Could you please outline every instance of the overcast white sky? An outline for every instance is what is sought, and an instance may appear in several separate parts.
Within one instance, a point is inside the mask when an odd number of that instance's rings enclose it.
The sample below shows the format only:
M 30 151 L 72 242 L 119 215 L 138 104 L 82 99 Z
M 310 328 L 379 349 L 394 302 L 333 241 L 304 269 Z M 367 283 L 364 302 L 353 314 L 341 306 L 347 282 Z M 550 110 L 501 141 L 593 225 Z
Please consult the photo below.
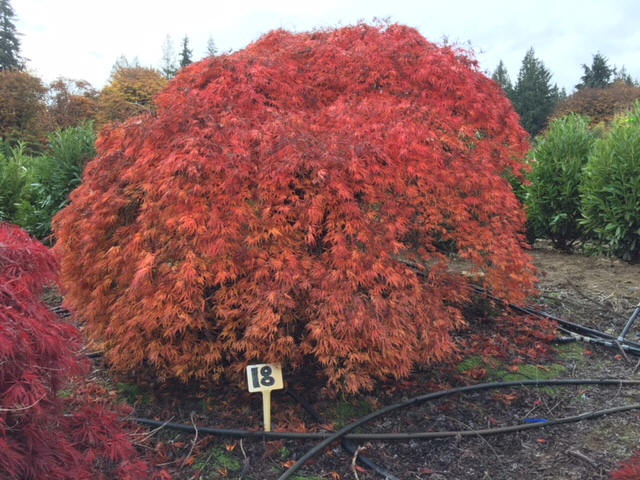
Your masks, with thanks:
M 491 73 L 502 58 L 514 82 L 526 51 L 531 46 L 553 75 L 553 81 L 570 93 L 582 74 L 581 63 L 591 64 L 593 53 L 599 52 L 608 57 L 610 65 L 625 66 L 634 79 L 640 79 L 640 6 L 637 0 L 530 0 L 526 2 L 495 0 L 474 1 L 342 0 L 101 0 L 11 0 L 16 16 L 16 27 L 21 35 L 21 54 L 29 59 L 28 69 L 48 82 L 60 76 L 87 80 L 99 89 L 105 84 L 117 57 L 137 58 L 143 66 L 159 67 L 162 63 L 162 47 L 167 35 L 171 36 L 177 53 L 182 37 L 188 35 L 195 59 L 203 58 L 208 38 L 212 37 L 221 52 L 240 50 L 267 32 L 279 28 L 296 31 L 353 24 L 361 20 L 370 22 L 376 17 L 415 27 L 430 41 L 439 42 L 446 36 L 450 43 L 471 44 L 483 70 Z

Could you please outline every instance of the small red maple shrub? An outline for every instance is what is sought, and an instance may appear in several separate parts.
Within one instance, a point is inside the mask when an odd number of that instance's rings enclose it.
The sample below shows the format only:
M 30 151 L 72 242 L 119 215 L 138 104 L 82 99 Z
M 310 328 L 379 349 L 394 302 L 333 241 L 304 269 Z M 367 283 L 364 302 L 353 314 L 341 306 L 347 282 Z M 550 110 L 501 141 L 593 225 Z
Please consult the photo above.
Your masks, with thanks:
M 610 480 L 640 480 L 640 451 L 624 462 L 620 464 L 618 469 L 611 473 Z
M 528 137 L 498 85 L 486 78 L 463 52 L 430 44 L 415 29 L 394 25 L 382 28 L 360 25 L 336 30 L 301 34 L 276 31 L 234 54 L 207 59 L 184 70 L 157 99 L 157 114 L 138 117 L 103 132 L 97 143 L 98 155 L 87 167 L 82 185 L 72 194 L 72 203 L 54 221 L 67 301 L 88 323 L 90 332 L 108 347 L 108 358 L 116 369 L 129 372 L 151 367 L 159 376 L 183 379 L 219 378 L 240 371 L 247 362 L 283 362 L 294 368 L 313 363 L 325 373 L 329 386 L 352 392 L 371 387 L 373 378 L 405 377 L 414 365 L 447 359 L 455 349 L 450 333 L 464 322 L 459 308 L 468 298 L 467 279 L 449 269 L 451 251 L 472 264 L 495 294 L 517 302 L 535 283 L 530 258 L 522 249 L 523 212 L 503 174 L 522 171 Z M 429 275 L 424 281 L 399 260 L 422 263 Z
M 60 399 L 61 389 L 69 385 L 70 376 L 85 374 L 87 365 L 76 358 L 80 346 L 79 335 L 74 327 L 60 320 L 44 304 L 40 298 L 44 287 L 55 282 L 57 277 L 57 264 L 51 253 L 41 244 L 17 227 L 0 223 L 0 479 L 91 479 L 104 477 L 136 480 L 147 477 L 148 469 L 146 464 L 135 459 L 136 453 L 123 430 L 116 414 L 84 395 Z

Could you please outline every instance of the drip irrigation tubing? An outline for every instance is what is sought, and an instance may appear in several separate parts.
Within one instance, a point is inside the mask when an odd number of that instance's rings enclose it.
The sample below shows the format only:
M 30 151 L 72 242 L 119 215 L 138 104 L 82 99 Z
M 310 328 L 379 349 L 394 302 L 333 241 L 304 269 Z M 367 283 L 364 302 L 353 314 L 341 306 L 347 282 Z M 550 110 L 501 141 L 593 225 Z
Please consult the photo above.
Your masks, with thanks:
M 606 415 L 640 408 L 640 404 L 632 404 L 560 418 L 541 423 L 526 423 L 489 429 L 452 431 L 428 432 L 372 433 L 356 434 L 350 433 L 355 429 L 390 412 L 425 402 L 458 394 L 504 388 L 583 385 L 598 385 L 618 387 L 640 385 L 640 380 L 614 379 L 560 379 L 556 380 L 530 380 L 486 383 L 461 387 L 425 394 L 385 407 L 366 416 L 334 433 L 322 432 L 270 432 L 213 428 L 176 423 L 155 421 L 150 419 L 133 417 L 128 420 L 139 424 L 185 432 L 228 437 L 255 438 L 266 440 L 284 439 L 289 440 L 322 440 L 310 450 L 278 479 L 286 480 L 311 459 L 332 443 L 343 439 L 355 441 L 400 441 L 470 436 L 503 434 L 590 419 Z M 379 466 L 376 472 L 382 474 L 383 469 Z M 391 480 L 396 477 L 390 476 L 387 471 L 387 477 Z
M 624 337 L 637 317 L 640 315 L 640 303 L 627 323 L 621 335 L 617 337 L 598 330 L 563 319 L 549 313 L 540 311 L 527 307 L 516 305 L 493 295 L 486 288 L 473 284 L 468 286 L 476 293 L 483 295 L 492 300 L 497 302 L 510 309 L 525 314 L 553 320 L 558 323 L 560 331 L 573 335 L 578 335 L 577 339 L 599 344 L 607 347 L 621 349 L 635 355 L 640 355 L 640 344 L 625 339 Z M 402 260 L 400 262 L 409 267 L 419 276 L 426 278 L 427 274 L 421 268 L 419 264 Z
M 555 380 L 539 380 L 485 383 L 455 388 L 448 390 L 430 393 L 415 397 L 408 400 L 385 407 L 369 414 L 337 431 L 320 442 L 303 456 L 277 480 L 287 480 L 310 460 L 324 450 L 328 445 L 341 439 L 357 428 L 395 410 L 421 403 L 458 394 L 504 388 L 530 386 L 534 387 L 580 385 L 614 385 L 620 387 L 627 385 L 640 385 L 640 380 L 608 379 L 559 379 Z M 550 422 L 539 424 L 525 424 L 532 425 L 548 426 Z M 578 418 L 572 421 L 578 421 L 584 418 Z
M 353 457 L 356 458 L 358 463 L 379 475 L 386 480 L 399 480 L 397 477 L 384 468 L 379 466 L 367 457 L 363 455 L 356 455 L 358 451 L 354 443 L 348 439 L 344 438 L 341 441 L 341 445 L 344 450 Z M 314 408 L 306 402 L 293 390 L 286 390 L 286 393 L 292 398 L 319 424 L 325 424 L 324 420 Z
M 346 434 L 342 438 L 346 440 L 361 441 L 397 441 L 442 439 L 454 437 L 477 436 L 487 436 L 521 431 L 591 419 L 614 413 L 619 413 L 635 409 L 640 409 L 640 402 L 627 405 L 615 407 L 536 423 L 526 423 L 486 429 L 466 430 L 415 432 L 369 433 Z M 126 419 L 128 421 L 156 428 L 164 428 L 187 433 L 195 433 L 196 428 L 199 434 L 234 438 L 254 438 L 264 440 L 323 440 L 331 436 L 333 432 L 264 432 L 239 429 L 221 429 L 205 427 L 196 427 L 186 424 L 156 421 L 144 418 L 131 417 Z

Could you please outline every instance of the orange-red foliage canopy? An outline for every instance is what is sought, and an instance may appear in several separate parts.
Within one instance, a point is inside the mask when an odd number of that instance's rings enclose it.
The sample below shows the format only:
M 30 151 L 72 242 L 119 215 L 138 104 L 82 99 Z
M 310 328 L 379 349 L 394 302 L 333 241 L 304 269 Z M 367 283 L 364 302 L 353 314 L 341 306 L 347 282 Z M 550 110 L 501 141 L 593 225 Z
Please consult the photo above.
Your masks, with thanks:
M 161 377 L 218 378 L 252 361 L 283 362 L 294 367 L 315 363 L 326 375 L 328 385 L 349 391 L 370 387 L 373 377 L 404 376 L 415 365 L 446 359 L 455 348 L 450 333 L 463 322 L 459 306 L 467 299 L 466 278 L 449 270 L 449 249 L 471 262 L 497 294 L 519 301 L 534 283 L 530 259 L 522 250 L 523 212 L 502 173 L 521 170 L 528 140 L 508 99 L 462 52 L 430 44 L 413 29 L 395 25 L 383 28 L 361 25 L 332 31 L 298 34 L 275 31 L 238 53 L 204 60 L 185 69 L 157 99 L 157 115 L 139 117 L 104 132 L 98 142 L 98 157 L 88 165 L 83 183 L 72 195 L 72 203 L 56 218 L 55 227 L 68 303 L 88 322 L 91 333 L 106 342 L 113 367 L 127 371 L 151 366 Z M 423 282 L 399 260 L 423 263 L 430 276 Z

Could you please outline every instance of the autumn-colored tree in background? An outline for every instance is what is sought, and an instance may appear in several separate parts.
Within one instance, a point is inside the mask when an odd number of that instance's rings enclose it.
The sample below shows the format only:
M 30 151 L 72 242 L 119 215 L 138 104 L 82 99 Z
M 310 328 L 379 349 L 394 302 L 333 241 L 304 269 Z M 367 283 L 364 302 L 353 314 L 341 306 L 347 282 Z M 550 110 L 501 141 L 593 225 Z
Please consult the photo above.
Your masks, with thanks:
M 51 123 L 46 110 L 45 97 L 46 89 L 40 79 L 28 73 L 10 70 L 11 71 L 0 71 L 0 138 L 11 143 L 22 141 L 37 149 L 37 145 L 46 140 L 46 136 Z
M 108 85 L 101 91 L 98 101 L 97 124 L 101 127 L 112 122 L 119 122 L 136 115 L 154 110 L 153 98 L 166 86 L 167 81 L 158 71 L 148 68 L 134 66 L 115 69 Z
M 76 480 L 80 479 L 113 478 L 136 480 L 149 477 L 149 470 L 146 464 L 135 459 L 136 452 L 123 431 L 117 416 L 102 405 L 81 394 L 62 400 L 62 389 L 68 387 L 72 376 L 85 374 L 87 365 L 76 356 L 80 346 L 80 337 L 75 327 L 62 321 L 48 309 L 41 299 L 43 288 L 57 280 L 57 265 L 51 252 L 17 227 L 0 222 L 0 477 L 9 480 L 40 479 Z
M 248 361 L 284 362 L 288 369 L 314 365 L 325 375 L 329 388 L 352 392 L 371 387 L 374 378 L 405 377 L 415 365 L 448 359 L 456 348 L 450 334 L 463 324 L 461 308 L 469 297 L 468 278 L 448 268 L 452 254 L 468 262 L 468 269 L 479 272 L 494 293 L 512 301 L 522 300 L 534 283 L 530 258 L 522 249 L 523 211 L 503 173 L 522 171 L 528 136 L 499 86 L 484 76 L 462 51 L 429 43 L 416 30 L 401 26 L 360 26 L 297 35 L 278 30 L 235 54 L 210 58 L 186 68 L 157 99 L 158 111 L 103 130 L 97 143 L 98 157 L 87 165 L 82 185 L 71 194 L 71 203 L 54 220 L 67 303 L 88 323 L 89 334 L 105 342 L 108 359 L 116 370 L 133 372 L 151 369 L 161 378 L 216 379 L 239 373 Z M 428 277 L 422 281 L 403 261 L 421 264 Z
M 575 113 L 580 115 L 589 117 L 591 124 L 595 125 L 601 122 L 608 123 L 612 121 L 616 114 L 623 112 L 630 108 L 638 98 L 640 100 L 640 87 L 627 84 L 623 82 L 617 82 L 606 88 L 593 88 L 585 87 L 570 96 L 564 101 L 559 104 L 553 116 L 557 118 L 561 117 L 570 113 Z
M 57 128 L 64 129 L 77 126 L 86 121 L 95 119 L 98 107 L 97 103 L 98 93 L 89 83 L 83 80 L 75 80 L 64 78 L 59 78 L 50 84 L 48 94 L 49 103 L 48 107 L 54 123 Z

